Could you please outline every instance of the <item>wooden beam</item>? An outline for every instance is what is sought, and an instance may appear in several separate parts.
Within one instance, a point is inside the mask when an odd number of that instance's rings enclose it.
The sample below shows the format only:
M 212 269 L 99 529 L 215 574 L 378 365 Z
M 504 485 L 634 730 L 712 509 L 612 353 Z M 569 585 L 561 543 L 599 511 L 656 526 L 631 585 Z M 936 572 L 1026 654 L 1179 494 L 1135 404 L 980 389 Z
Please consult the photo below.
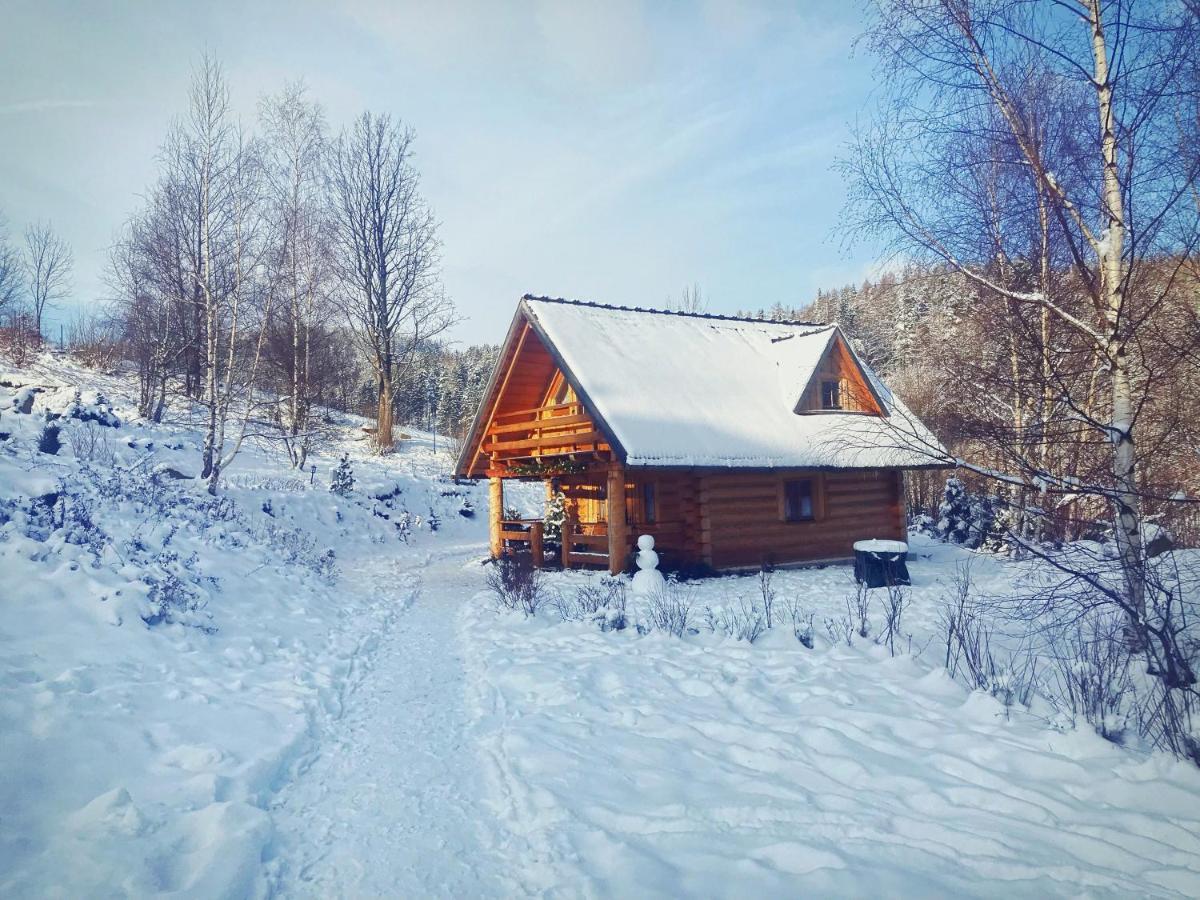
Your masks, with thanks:
M 583 445 L 595 445 L 604 440 L 604 435 L 596 430 L 574 433 L 568 432 L 521 440 L 507 441 L 490 441 L 485 448 L 489 453 L 496 453 L 528 449 L 543 449 L 549 447 L 577 447 Z
M 488 430 L 488 436 L 503 434 L 516 433 L 541 429 L 565 428 L 569 426 L 586 425 L 591 429 L 593 420 L 586 414 L 573 415 L 539 419 L 529 418 L 510 424 L 493 424 Z
M 502 527 L 503 511 L 503 483 L 501 478 L 494 476 L 489 478 L 489 545 L 491 557 L 496 560 L 501 556 L 503 549 Z
M 582 404 L 576 400 L 555 404 L 551 404 L 496 414 L 493 418 L 495 423 L 507 422 L 509 420 L 534 420 L 548 413 L 565 412 L 569 413 L 577 409 L 582 409 Z M 547 419 L 562 418 L 548 414 Z
M 561 549 L 560 558 L 563 569 L 569 569 L 572 561 L 571 556 L 572 545 L 574 538 L 574 525 L 572 516 L 568 513 L 565 517 L 562 525 L 561 540 Z
M 617 575 L 623 571 L 626 557 L 626 496 L 624 466 L 619 462 L 612 462 L 608 470 L 607 481 L 607 505 L 609 564 L 610 574 Z
M 540 568 L 544 565 L 543 539 L 544 522 L 535 522 L 530 525 L 529 539 L 533 567 Z

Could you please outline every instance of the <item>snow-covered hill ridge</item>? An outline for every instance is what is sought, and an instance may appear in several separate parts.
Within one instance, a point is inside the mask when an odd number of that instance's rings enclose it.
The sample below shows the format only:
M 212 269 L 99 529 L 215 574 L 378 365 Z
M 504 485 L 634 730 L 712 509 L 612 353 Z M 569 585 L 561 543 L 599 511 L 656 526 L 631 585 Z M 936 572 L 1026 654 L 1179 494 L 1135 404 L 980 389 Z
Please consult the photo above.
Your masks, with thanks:
M 267 890 L 262 860 L 273 840 L 268 804 L 315 750 L 312 736 L 324 720 L 337 716 L 372 647 L 410 598 L 402 573 L 438 538 L 478 539 L 479 521 L 465 516 L 481 499 L 474 488 L 439 477 L 448 467 L 426 435 L 417 435 L 391 457 L 370 457 L 351 422 L 341 446 L 315 459 L 316 474 L 291 472 L 269 449 L 246 446 L 214 498 L 194 478 L 200 459 L 198 432 L 184 424 L 151 424 L 138 419 L 124 378 L 99 376 L 46 355 L 31 369 L 0 371 L 0 830 L 0 896 L 93 895 L 95 891 L 133 896 L 179 891 L 198 896 L 245 896 Z M 341 451 L 350 453 L 357 489 L 346 499 L 329 493 L 330 473 Z M 341 590 L 348 568 L 373 590 Z

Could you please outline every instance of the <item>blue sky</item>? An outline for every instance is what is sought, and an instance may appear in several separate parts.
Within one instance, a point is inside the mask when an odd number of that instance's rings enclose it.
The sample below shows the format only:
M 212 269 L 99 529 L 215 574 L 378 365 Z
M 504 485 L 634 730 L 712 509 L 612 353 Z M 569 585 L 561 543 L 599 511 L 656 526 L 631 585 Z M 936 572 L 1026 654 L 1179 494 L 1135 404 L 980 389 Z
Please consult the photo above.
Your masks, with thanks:
M 0 2 L 0 206 L 14 236 L 32 219 L 49 218 L 76 249 L 75 299 L 83 303 L 102 295 L 106 247 L 155 175 L 155 153 L 173 116 L 182 112 L 192 66 L 205 48 L 224 64 L 239 111 L 251 125 L 257 99 L 302 76 L 336 128 L 365 108 L 395 114 L 414 128 L 425 193 L 442 224 L 445 285 L 465 318 L 454 337 L 465 342 L 500 339 L 517 297 L 525 292 L 655 306 L 698 281 L 715 312 L 806 301 L 816 290 L 863 278 L 873 263 L 867 248 L 847 256 L 834 234 L 844 190 L 832 167 L 855 119 L 866 111 L 871 91 L 870 61 L 852 54 L 862 15 L 857 1 L 792 3 L 564 2 L 256 2 Z

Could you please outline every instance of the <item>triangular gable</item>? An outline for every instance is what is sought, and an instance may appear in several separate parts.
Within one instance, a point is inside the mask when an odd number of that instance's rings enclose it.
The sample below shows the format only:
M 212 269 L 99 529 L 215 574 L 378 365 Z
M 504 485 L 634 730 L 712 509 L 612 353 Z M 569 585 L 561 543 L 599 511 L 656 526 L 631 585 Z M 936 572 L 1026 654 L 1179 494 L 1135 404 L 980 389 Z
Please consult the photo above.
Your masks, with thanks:
M 835 325 L 830 331 L 826 344 L 807 373 L 807 377 L 801 387 L 792 409 L 796 414 L 817 414 L 831 412 L 823 403 L 823 387 L 826 382 L 836 382 L 840 411 L 861 413 L 878 416 L 887 416 L 887 407 L 875 389 L 874 382 L 839 328 Z
M 531 454 L 541 451 L 541 447 L 512 447 L 549 439 L 541 436 L 543 430 L 557 435 L 568 429 L 588 438 L 582 446 L 607 453 L 620 449 L 603 423 L 588 407 L 586 395 L 555 349 L 522 302 L 512 322 L 478 411 L 460 453 L 454 473 L 461 477 L 479 477 L 487 472 L 490 462 L 489 454 L 498 441 L 506 454 L 528 450 Z M 567 398 L 572 414 L 564 430 L 564 418 L 555 418 L 552 429 L 544 412 L 525 417 L 525 413 L 554 406 L 552 394 L 560 384 L 568 387 Z M 531 427 L 539 421 L 547 425 L 536 437 L 523 435 L 522 421 Z M 545 449 L 565 451 L 572 448 L 565 442 L 561 445 L 547 444 Z
M 774 357 L 778 374 L 778 382 L 782 403 L 789 409 L 798 409 L 814 374 L 825 357 L 836 330 L 833 326 L 813 332 L 796 332 L 770 338 L 770 353 Z

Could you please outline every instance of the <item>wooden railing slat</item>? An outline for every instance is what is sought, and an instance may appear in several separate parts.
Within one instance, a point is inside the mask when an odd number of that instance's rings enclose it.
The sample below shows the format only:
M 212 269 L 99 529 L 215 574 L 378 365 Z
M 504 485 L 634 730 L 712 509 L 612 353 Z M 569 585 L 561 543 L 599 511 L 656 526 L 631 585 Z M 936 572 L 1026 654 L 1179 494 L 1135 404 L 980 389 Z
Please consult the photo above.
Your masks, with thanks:
M 565 403 L 549 405 L 499 414 L 493 417 L 493 421 L 519 419 L 535 419 L 547 413 L 553 419 L 553 413 L 575 409 L 582 411 L 582 406 L 577 400 Z

